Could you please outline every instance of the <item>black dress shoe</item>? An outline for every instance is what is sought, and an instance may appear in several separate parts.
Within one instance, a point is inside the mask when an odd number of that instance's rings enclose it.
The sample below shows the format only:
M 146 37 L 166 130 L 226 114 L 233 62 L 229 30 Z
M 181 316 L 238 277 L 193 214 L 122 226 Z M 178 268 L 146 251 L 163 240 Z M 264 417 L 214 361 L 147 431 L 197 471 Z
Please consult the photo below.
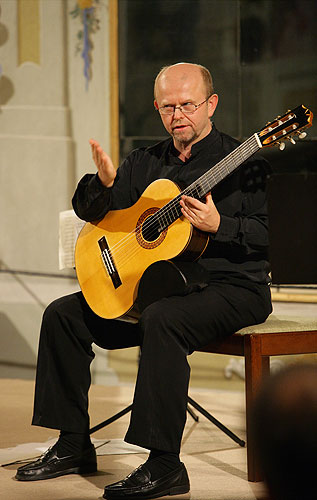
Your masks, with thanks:
M 189 478 L 185 466 L 181 462 L 178 468 L 156 480 L 151 481 L 151 474 L 145 463 L 136 469 L 123 480 L 112 484 L 105 487 L 103 498 L 109 500 L 144 499 L 154 499 L 166 495 L 175 495 L 187 493 L 190 488 Z
M 15 478 L 21 481 L 31 481 L 47 479 L 73 473 L 82 474 L 96 472 L 97 468 L 96 453 L 93 445 L 78 456 L 73 455 L 59 458 L 57 454 L 55 445 L 48 449 L 39 459 L 18 468 Z

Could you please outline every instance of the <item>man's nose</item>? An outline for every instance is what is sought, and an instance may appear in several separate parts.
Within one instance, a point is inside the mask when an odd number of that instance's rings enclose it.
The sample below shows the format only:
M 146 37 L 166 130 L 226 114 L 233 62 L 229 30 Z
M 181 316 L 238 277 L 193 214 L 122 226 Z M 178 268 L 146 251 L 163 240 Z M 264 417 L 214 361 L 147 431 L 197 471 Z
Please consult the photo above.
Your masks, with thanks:
M 181 115 L 183 116 L 184 114 L 180 107 L 181 106 L 178 106 L 174 108 L 174 114 L 173 112 L 174 118 L 177 114 L 178 112 L 178 116 Z

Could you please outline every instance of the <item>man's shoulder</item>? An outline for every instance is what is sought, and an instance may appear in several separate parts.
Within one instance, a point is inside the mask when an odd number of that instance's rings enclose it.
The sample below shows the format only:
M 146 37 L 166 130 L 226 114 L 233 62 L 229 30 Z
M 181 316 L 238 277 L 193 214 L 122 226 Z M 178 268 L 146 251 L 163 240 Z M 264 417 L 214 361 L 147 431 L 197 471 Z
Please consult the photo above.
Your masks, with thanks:
M 153 160 L 157 159 L 158 160 L 163 157 L 170 146 L 171 142 L 171 138 L 168 138 L 151 145 L 145 145 L 134 149 L 130 152 L 126 158 L 126 161 L 132 165 L 137 164 L 138 166 L 150 158 Z
M 219 132 L 221 138 L 224 151 L 228 154 L 235 149 L 241 145 L 243 141 L 241 141 L 223 132 Z M 271 168 L 269 162 L 261 155 L 257 151 L 257 153 L 251 155 L 244 163 L 245 165 L 252 166 L 254 165 L 261 166 L 269 173 L 271 172 Z
M 165 151 L 170 145 L 172 141 L 171 137 L 166 139 L 159 141 L 154 144 L 147 145 L 141 146 L 133 150 L 130 154 L 137 154 L 141 155 L 146 154 L 160 154 Z
M 159 141 L 154 144 L 146 146 L 142 148 L 139 148 L 146 154 L 154 155 L 156 156 L 160 156 L 165 153 L 168 148 L 170 147 L 172 140 L 170 137 L 163 140 Z
M 232 150 L 238 147 L 241 143 L 239 140 L 221 131 L 217 131 L 219 134 L 221 138 L 223 147 L 224 149 L 228 149 Z

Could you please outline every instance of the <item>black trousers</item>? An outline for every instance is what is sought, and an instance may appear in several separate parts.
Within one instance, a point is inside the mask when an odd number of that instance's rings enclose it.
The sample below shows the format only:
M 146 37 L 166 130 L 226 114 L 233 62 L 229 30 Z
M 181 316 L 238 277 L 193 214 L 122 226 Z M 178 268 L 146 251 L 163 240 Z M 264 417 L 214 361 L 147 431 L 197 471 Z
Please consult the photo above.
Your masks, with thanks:
M 147 307 L 136 325 L 116 320 L 105 320 L 95 315 L 87 305 L 81 292 L 63 297 L 52 302 L 44 312 L 40 336 L 36 382 L 33 424 L 41 426 L 75 432 L 84 432 L 89 428 L 88 393 L 90 385 L 90 364 L 94 356 L 92 343 L 107 349 L 112 349 L 141 346 L 141 353 L 130 422 L 125 441 L 150 449 L 154 448 L 179 453 L 186 417 L 187 397 L 190 369 L 186 356 L 215 339 L 228 336 L 243 327 L 264 321 L 272 310 L 269 286 L 255 284 L 250 287 L 239 286 L 226 283 L 214 283 L 201 290 L 182 297 L 176 296 L 162 299 Z

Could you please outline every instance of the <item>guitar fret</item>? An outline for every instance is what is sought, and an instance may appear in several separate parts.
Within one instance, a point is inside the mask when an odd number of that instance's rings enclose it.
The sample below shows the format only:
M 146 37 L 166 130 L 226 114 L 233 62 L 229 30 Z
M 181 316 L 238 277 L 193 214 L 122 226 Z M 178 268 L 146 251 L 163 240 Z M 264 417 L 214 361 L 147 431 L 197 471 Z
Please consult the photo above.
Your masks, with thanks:
M 163 216 L 163 220 L 165 224 L 165 227 L 168 227 L 169 223 L 168 225 L 168 212 L 165 212 Z
M 196 196 L 193 197 L 199 199 L 201 195 L 200 196 L 200 191 L 201 185 L 198 183 L 197 183 L 194 190 L 196 192 Z
M 176 220 L 179 216 L 180 208 L 178 211 L 178 205 L 174 204 L 172 204 L 172 212 L 174 220 Z

